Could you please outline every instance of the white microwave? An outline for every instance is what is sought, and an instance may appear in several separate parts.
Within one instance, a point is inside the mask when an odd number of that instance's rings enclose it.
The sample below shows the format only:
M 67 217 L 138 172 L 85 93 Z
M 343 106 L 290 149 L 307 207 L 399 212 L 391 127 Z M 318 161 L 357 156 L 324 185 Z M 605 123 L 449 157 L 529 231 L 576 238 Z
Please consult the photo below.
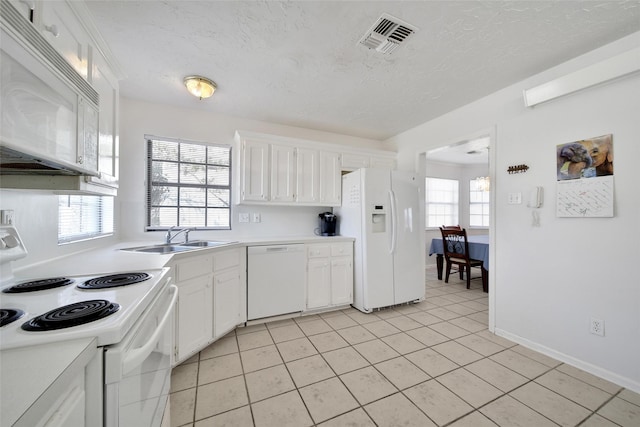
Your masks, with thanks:
M 2 1 L 0 61 L 1 67 L 0 118 L 0 172 L 3 176 L 22 175 L 35 175 L 98 176 L 98 136 L 99 96 L 87 81 L 82 78 L 44 38 L 31 23 L 26 20 L 8 2 Z

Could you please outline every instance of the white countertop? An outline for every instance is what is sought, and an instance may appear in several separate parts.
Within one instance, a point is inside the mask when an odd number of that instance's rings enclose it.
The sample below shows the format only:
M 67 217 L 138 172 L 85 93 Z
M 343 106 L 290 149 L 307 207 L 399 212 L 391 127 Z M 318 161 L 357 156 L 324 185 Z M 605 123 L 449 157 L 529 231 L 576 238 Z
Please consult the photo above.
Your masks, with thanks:
M 51 345 L 43 345 L 0 351 L 0 426 L 12 426 L 48 388 L 68 369 L 77 364 L 79 368 L 83 368 L 91 354 L 86 350 L 93 351 L 96 347 L 96 340 L 88 338 L 57 343 L 53 352 Z
M 119 249 L 163 244 L 158 241 L 123 241 L 113 245 L 81 252 L 40 263 L 16 269 L 14 273 L 17 279 L 61 276 L 72 275 L 89 275 L 96 276 L 127 271 L 141 271 L 164 268 L 174 257 L 184 258 L 188 256 L 202 254 L 202 251 L 222 250 L 240 246 L 332 242 L 354 241 L 352 237 L 336 236 L 285 236 L 279 237 L 245 238 L 233 244 L 209 248 L 201 248 L 183 252 L 163 254 L 123 251 Z

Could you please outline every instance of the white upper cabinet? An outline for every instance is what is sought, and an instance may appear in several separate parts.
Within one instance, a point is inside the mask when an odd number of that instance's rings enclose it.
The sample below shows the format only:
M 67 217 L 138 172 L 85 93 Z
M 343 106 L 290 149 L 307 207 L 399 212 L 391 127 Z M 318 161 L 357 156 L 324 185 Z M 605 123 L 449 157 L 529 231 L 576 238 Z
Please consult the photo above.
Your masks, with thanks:
M 90 73 L 91 83 L 100 96 L 100 107 L 98 141 L 98 169 L 102 181 L 109 181 L 113 186 L 117 186 L 118 168 L 119 102 L 119 86 L 118 81 L 102 55 L 96 53 L 92 62 L 92 68 Z
M 296 200 L 299 202 L 313 204 L 318 203 L 319 199 L 320 178 L 319 163 L 319 151 L 312 149 L 298 147 L 296 155 Z
M 278 203 L 295 201 L 295 183 L 296 178 L 295 171 L 295 147 L 271 144 L 270 149 L 270 179 L 270 189 L 271 201 Z
M 366 153 L 361 153 L 344 153 L 342 156 L 341 165 L 341 169 L 345 171 L 351 171 L 362 168 L 380 168 L 395 169 L 396 167 L 395 153 L 389 153 L 389 155 L 373 155 Z
M 25 180 L 4 167 L 2 188 L 23 188 L 53 190 L 61 194 L 89 194 L 116 195 L 118 168 L 118 128 L 119 68 L 96 30 L 85 4 L 80 1 L 2 0 L 2 11 L 7 20 L 2 23 L 3 42 L 2 51 L 3 72 L 2 87 L 9 88 L 14 86 L 20 90 L 3 90 L 2 104 L 8 106 L 2 110 L 2 145 L 21 154 L 42 160 L 55 169 L 74 171 L 77 175 L 31 175 Z M 33 127 L 34 119 L 39 125 Z
M 320 182 L 320 200 L 322 205 L 333 206 L 341 206 L 341 173 L 340 154 L 333 152 L 321 151 L 319 155 L 320 159 L 320 174 L 323 178 Z
M 303 205 L 308 206 L 341 206 L 341 176 L 343 170 L 353 170 L 358 168 L 345 168 L 345 155 L 349 166 L 368 167 L 372 164 L 376 167 L 395 167 L 395 154 L 376 150 L 367 151 L 361 149 L 354 154 L 343 146 L 280 136 L 240 131 L 235 134 L 236 146 L 240 153 L 236 158 L 235 169 L 236 182 L 239 182 L 234 199 L 237 204 Z
M 370 161 L 369 156 L 364 154 L 354 153 L 346 153 L 342 155 L 342 160 L 341 165 L 342 169 L 351 171 L 362 168 L 366 168 L 370 167 Z
M 270 200 L 269 183 L 269 144 L 264 142 L 248 139 L 241 142 L 241 165 L 239 169 L 241 174 L 241 180 L 240 184 L 241 192 L 239 201 L 246 202 L 265 202 Z
M 90 38 L 78 19 L 67 3 L 63 1 L 44 1 L 38 3 L 41 13 L 37 14 L 34 24 L 41 32 L 45 38 L 66 60 L 80 75 L 87 79 L 91 65 L 89 56 L 90 42 Z

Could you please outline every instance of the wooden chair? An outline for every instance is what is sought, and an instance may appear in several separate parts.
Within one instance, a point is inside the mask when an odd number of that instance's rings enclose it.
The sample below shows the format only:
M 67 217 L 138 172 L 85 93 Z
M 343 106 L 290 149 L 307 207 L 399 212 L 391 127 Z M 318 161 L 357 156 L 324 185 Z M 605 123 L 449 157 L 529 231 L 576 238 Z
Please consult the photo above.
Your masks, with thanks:
M 468 246 L 467 234 L 465 229 L 455 229 L 455 227 L 440 227 L 443 241 L 443 252 L 446 263 L 446 270 L 445 283 L 448 283 L 452 265 L 456 265 L 460 274 L 460 279 L 463 279 L 463 275 L 466 270 L 466 288 L 470 289 L 471 271 L 471 267 L 478 267 L 482 268 L 483 261 L 470 259 L 468 255 L 469 251 Z
M 461 226 L 459 225 L 452 225 L 448 226 L 444 225 L 440 228 L 442 229 L 449 230 L 462 230 Z

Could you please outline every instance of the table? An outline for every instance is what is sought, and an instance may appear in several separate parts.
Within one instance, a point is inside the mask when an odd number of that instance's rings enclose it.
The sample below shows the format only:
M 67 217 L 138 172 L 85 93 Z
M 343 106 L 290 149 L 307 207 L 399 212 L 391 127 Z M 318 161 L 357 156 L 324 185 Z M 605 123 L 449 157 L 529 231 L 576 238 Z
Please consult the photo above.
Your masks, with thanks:
M 489 235 L 472 235 L 467 237 L 470 258 L 482 261 L 483 292 L 488 292 L 487 273 L 489 269 Z M 433 238 L 429 250 L 429 256 L 436 254 L 437 256 L 436 260 L 437 266 L 438 279 L 442 281 L 442 276 L 444 260 L 443 251 L 443 245 L 442 238 Z

